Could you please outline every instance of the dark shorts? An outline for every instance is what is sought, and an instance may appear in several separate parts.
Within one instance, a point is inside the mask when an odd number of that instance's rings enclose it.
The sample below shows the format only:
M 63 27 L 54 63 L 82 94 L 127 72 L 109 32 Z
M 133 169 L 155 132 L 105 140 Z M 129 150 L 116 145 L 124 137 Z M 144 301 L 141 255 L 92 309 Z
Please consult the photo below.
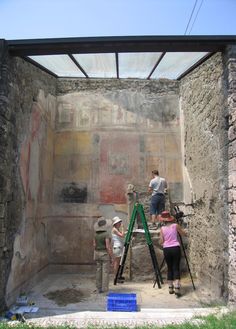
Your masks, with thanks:
M 157 215 L 161 213 L 161 212 L 165 210 L 165 195 L 160 193 L 157 194 L 151 197 L 150 210 L 150 215 Z

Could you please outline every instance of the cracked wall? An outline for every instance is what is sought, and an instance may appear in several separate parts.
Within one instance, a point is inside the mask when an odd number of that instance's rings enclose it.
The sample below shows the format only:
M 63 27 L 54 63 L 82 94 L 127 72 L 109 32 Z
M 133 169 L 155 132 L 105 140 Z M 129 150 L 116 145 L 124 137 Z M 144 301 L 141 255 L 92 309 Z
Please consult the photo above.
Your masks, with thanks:
M 191 195 L 186 196 L 186 211 L 192 214 L 189 218 L 190 246 L 189 254 L 193 269 L 200 281 L 200 288 L 205 289 L 209 292 L 209 299 L 227 297 L 228 263 L 228 221 L 227 192 L 228 166 L 227 143 L 227 107 L 226 98 L 227 90 L 222 55 L 221 53 L 217 53 L 181 80 L 180 88 L 181 102 L 181 110 L 183 114 L 183 132 L 184 166 L 187 173 L 190 181 L 187 187 Z

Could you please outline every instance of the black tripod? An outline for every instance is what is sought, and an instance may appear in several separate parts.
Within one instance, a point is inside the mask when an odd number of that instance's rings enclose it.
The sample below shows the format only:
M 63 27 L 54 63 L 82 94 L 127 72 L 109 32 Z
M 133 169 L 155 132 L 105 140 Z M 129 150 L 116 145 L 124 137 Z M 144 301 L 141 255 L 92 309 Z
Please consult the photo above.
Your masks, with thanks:
M 196 289 L 194 283 L 192 275 L 189 264 L 188 260 L 184 246 L 182 238 L 182 237 L 178 232 L 178 235 L 181 246 L 186 262 L 186 263 L 191 280 L 194 291 Z M 176 222 L 180 225 L 184 216 L 184 213 L 181 211 L 180 211 L 178 206 L 176 206 L 174 207 L 175 213 L 174 217 L 176 218 Z M 160 269 L 161 270 L 164 264 L 165 260 L 163 257 L 163 260 L 161 264 Z
M 127 234 L 125 240 L 123 251 L 120 263 L 114 280 L 114 284 L 115 286 L 118 280 L 118 279 L 122 277 L 123 271 L 129 248 L 133 230 L 135 221 L 137 215 L 141 215 L 140 216 L 145 234 L 146 241 L 149 248 L 151 258 L 155 274 L 156 281 L 158 285 L 158 288 L 161 288 L 161 284 L 163 284 L 163 280 L 161 274 L 157 260 L 154 248 L 148 227 L 145 215 L 143 208 L 143 206 L 137 202 L 136 202 L 134 206 L 129 225 Z

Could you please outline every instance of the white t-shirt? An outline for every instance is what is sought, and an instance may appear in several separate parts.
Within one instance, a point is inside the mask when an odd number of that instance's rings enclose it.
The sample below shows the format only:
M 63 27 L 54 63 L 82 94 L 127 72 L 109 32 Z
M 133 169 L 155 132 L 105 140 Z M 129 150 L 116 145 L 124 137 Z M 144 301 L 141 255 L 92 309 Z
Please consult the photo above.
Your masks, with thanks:
M 149 186 L 151 189 L 152 187 L 152 196 L 153 196 L 159 193 L 164 194 L 165 192 L 166 187 L 167 189 L 167 184 L 165 179 L 159 176 L 157 176 L 151 180 Z

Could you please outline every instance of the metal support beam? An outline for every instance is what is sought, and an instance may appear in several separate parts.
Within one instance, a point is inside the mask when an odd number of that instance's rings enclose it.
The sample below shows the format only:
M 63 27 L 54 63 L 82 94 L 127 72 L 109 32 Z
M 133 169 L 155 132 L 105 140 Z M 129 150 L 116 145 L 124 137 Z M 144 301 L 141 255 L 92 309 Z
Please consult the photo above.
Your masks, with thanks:
M 101 37 L 79 38 L 68 38 L 46 39 L 13 40 L 8 40 L 7 43 L 10 54 L 16 56 L 44 55 L 57 54 L 95 53 L 126 52 L 208 52 L 222 51 L 227 45 L 236 44 L 236 36 L 230 36 L 149 36 L 115 37 Z

